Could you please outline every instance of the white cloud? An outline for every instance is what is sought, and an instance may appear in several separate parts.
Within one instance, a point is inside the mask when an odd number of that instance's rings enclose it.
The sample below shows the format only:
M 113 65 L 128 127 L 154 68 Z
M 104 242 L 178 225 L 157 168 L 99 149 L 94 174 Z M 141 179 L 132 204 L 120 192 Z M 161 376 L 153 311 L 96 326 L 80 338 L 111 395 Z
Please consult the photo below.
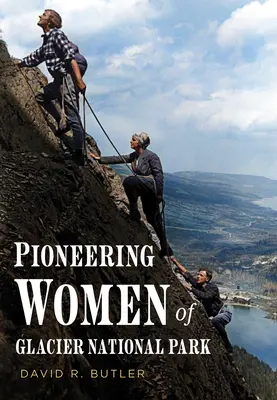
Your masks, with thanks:
M 126 47 L 119 53 L 108 56 L 106 60 L 107 70 L 110 73 L 118 73 L 120 69 L 123 74 L 127 72 L 125 67 L 133 68 L 137 70 L 141 70 L 148 66 L 155 67 L 159 67 L 163 64 L 165 55 L 164 52 L 164 45 L 171 44 L 172 42 L 171 38 L 168 37 L 162 38 L 154 31 L 147 30 L 146 35 L 145 35 L 149 41 L 135 44 L 131 46 Z M 143 40 L 143 36 L 136 40 Z
M 173 54 L 172 56 L 175 62 L 175 66 L 183 70 L 187 69 L 191 63 L 192 59 L 194 58 L 194 54 L 193 52 L 184 50 L 185 51 L 179 51 Z
M 110 57 L 106 61 L 110 69 L 118 69 L 122 66 L 130 66 L 139 69 L 144 66 L 152 60 L 151 54 L 154 49 L 153 45 L 150 41 L 150 43 L 146 43 L 141 45 L 135 45 L 125 48 L 120 54 L 114 55 Z
M 42 2 L 41 0 L 24 0 L 23 2 L 19 2 L 12 0 L 0 0 L 0 16 L 9 14 L 10 15 L 19 15 L 27 11 L 31 11 L 41 6 Z
M 247 0 L 220 0 L 154 0 L 83 0 L 78 3 L 74 0 L 24 1 L 24 8 L 18 11 L 15 0 L 0 0 L 0 25 L 4 30 L 4 37 L 11 52 L 18 58 L 40 45 L 40 28 L 36 26 L 37 17 L 44 8 L 54 8 L 63 16 L 64 30 L 78 44 L 89 61 L 89 68 L 85 76 L 88 98 L 107 131 L 122 152 L 129 152 L 129 136 L 135 131 L 147 131 L 151 138 L 151 148 L 161 156 L 166 171 L 190 169 L 271 174 L 276 176 L 275 151 L 277 144 L 275 138 L 277 91 L 277 48 L 274 38 L 275 27 L 267 23 L 269 18 L 267 8 L 277 1 L 253 2 L 246 4 Z M 218 40 L 225 46 L 258 34 L 264 36 L 266 40 L 256 48 L 250 45 L 251 57 L 244 57 L 243 51 L 235 46 L 226 50 L 218 46 Z M 89 133 L 95 137 L 104 154 L 114 152 L 88 111 Z M 201 13 L 194 12 L 201 7 Z M 263 30 L 256 29 L 260 24 Z
M 151 0 L 83 0 L 80 2 L 73 0 L 48 0 L 44 1 L 34 0 L 29 0 L 24 2 L 24 7 L 19 5 L 14 1 L 0 0 L 0 7 L 2 4 L 0 15 L 0 25 L 3 32 L 3 38 L 8 42 L 10 46 L 17 45 L 21 43 L 32 43 L 36 42 L 39 46 L 40 40 L 41 30 L 37 25 L 38 17 L 44 9 L 50 8 L 55 10 L 61 14 L 63 21 L 63 28 L 69 36 L 76 38 L 90 40 L 91 36 L 98 32 L 106 31 L 125 24 L 132 27 L 133 30 L 136 25 L 140 26 L 148 19 L 154 18 L 161 14 L 161 10 L 157 10 L 152 4 Z
M 268 0 L 264 2 L 260 1 L 253 1 L 243 7 L 236 10 L 232 13 L 231 17 L 224 21 L 218 29 L 218 40 L 220 44 L 224 46 L 241 44 L 246 39 L 250 37 L 265 36 L 271 35 L 277 33 L 277 26 L 276 22 L 277 18 L 277 0 Z
M 9 46 L 20 46 L 25 47 L 29 44 L 35 41 L 39 47 L 41 40 L 40 36 L 42 32 L 39 29 L 36 24 L 38 20 L 38 12 L 34 11 L 28 11 L 26 12 L 22 12 L 22 14 L 13 14 L 9 17 L 4 17 L 0 18 L 0 24 L 2 32 L 3 39 L 7 42 Z
M 158 11 L 151 5 L 151 0 L 83 0 L 80 2 L 73 0 L 46 0 L 46 8 L 50 7 L 58 11 L 63 16 L 64 26 L 69 33 L 76 35 L 90 35 L 96 32 L 109 29 L 124 24 L 141 24 L 145 19 L 155 17 Z
M 176 87 L 175 92 L 177 93 L 184 98 L 201 98 L 203 94 L 203 89 L 201 85 L 197 84 L 180 84 L 180 85 Z
M 209 99 L 198 101 L 185 101 L 180 104 L 175 111 L 175 116 L 183 120 L 193 120 L 196 126 L 200 128 L 205 128 L 205 133 L 214 132 L 220 132 L 233 131 L 251 135 L 256 134 L 266 136 L 266 130 L 275 128 L 277 123 L 276 105 L 277 103 L 277 87 L 270 91 L 266 90 L 240 90 L 215 92 L 211 94 Z

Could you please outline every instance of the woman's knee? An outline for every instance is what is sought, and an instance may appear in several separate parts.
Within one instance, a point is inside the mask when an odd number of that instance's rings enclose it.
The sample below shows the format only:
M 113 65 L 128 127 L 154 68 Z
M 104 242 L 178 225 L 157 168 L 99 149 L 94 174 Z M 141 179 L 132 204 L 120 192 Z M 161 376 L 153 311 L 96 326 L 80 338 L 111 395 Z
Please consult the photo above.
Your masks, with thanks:
M 137 177 L 129 176 L 127 177 L 123 180 L 123 186 L 124 188 L 128 188 L 136 186 L 136 180 L 135 178 Z

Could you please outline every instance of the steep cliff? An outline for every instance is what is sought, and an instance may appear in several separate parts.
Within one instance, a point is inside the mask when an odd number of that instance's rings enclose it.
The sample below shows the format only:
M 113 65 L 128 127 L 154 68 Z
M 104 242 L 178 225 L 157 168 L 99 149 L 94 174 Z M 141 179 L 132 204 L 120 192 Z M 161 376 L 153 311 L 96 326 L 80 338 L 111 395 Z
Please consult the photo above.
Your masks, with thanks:
M 43 245 L 101 244 L 118 245 L 151 243 L 149 232 L 144 223 L 129 222 L 126 212 L 119 178 L 108 168 L 92 164 L 85 168 L 68 167 L 51 156 L 59 154 L 59 146 L 46 121 L 44 114 L 35 101 L 31 87 L 35 90 L 46 80 L 37 69 L 26 70 L 28 81 L 14 65 L 2 43 L 0 53 L 0 144 L 1 148 L 0 175 L 1 188 L 0 201 L 0 399 L 57 399 L 80 400 L 100 399 L 106 400 L 114 398 L 129 399 L 243 400 L 256 398 L 247 389 L 243 380 L 235 366 L 230 363 L 220 339 L 200 306 L 194 313 L 190 325 L 186 327 L 176 320 L 174 313 L 179 306 L 189 307 L 192 302 L 191 297 L 186 293 L 166 262 L 160 260 L 155 246 L 155 265 L 152 269 L 123 267 L 97 268 L 14 268 L 15 258 L 15 242 L 20 241 Z M 154 315 L 155 326 L 102 326 L 98 325 L 81 326 L 83 312 L 83 301 L 80 284 L 93 284 L 99 289 L 101 284 L 169 284 L 167 303 L 167 326 L 162 326 Z M 33 338 L 34 342 L 49 338 L 160 338 L 165 342 L 169 338 L 184 339 L 187 344 L 189 338 L 211 338 L 210 355 L 16 355 L 15 343 L 18 338 Z M 43 326 L 34 323 L 26 327 L 17 285 L 13 280 L 17 278 L 33 278 L 54 279 Z M 78 291 L 79 307 L 77 321 L 72 325 L 64 327 L 57 323 L 53 311 L 53 290 L 63 283 L 70 283 Z M 140 368 L 145 370 L 144 379 L 89 379 L 87 374 L 91 368 L 118 369 Z M 62 379 L 46 378 L 20 379 L 20 369 L 35 370 L 62 369 L 65 373 Z M 120 299 L 118 291 L 112 291 L 110 310 L 111 320 L 118 320 L 120 312 Z M 73 368 L 78 369 L 84 378 L 70 380 L 65 372 Z M 146 317 L 146 304 L 142 302 L 142 319 Z M 42 152 L 50 155 L 45 157 Z

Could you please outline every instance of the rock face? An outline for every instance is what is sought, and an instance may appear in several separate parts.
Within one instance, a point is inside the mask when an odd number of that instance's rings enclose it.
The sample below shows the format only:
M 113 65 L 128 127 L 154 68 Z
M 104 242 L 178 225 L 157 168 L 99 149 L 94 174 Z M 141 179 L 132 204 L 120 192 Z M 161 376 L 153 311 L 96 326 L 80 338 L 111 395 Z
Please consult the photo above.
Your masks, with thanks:
M 167 263 L 160 260 L 155 246 L 155 266 L 150 269 L 141 267 L 79 268 L 32 267 L 15 268 L 15 242 L 21 241 L 40 245 L 107 244 L 113 246 L 131 244 L 151 244 L 148 230 L 143 223 L 130 222 L 124 209 L 118 208 L 116 202 L 124 205 L 124 201 L 118 177 L 107 168 L 94 164 L 82 169 L 75 167 L 68 168 L 50 156 L 59 153 L 59 146 L 34 98 L 33 92 L 45 81 L 39 70 L 34 69 L 22 71 L 28 76 L 29 83 L 12 62 L 4 45 L 0 46 L 0 143 L 1 147 L 0 174 L 1 189 L 0 198 L 0 399 L 54 399 L 83 400 L 98 399 L 105 400 L 117 398 L 125 399 L 242 400 L 257 398 L 248 391 L 237 369 L 231 364 L 219 337 L 212 327 L 202 308 L 198 305 L 189 326 L 185 327 L 174 318 L 177 308 L 190 306 L 192 299 L 183 288 Z M 84 311 L 81 284 L 93 284 L 97 290 L 104 284 L 156 284 L 169 284 L 167 300 L 167 325 L 162 326 L 154 312 L 153 317 L 154 326 L 81 325 Z M 183 339 L 187 345 L 189 338 L 210 338 L 210 355 L 69 355 L 18 355 L 15 350 L 15 343 L 18 338 L 32 338 L 35 344 L 39 339 L 60 338 L 98 339 L 117 338 L 160 338 L 164 344 L 170 338 Z M 13 279 L 28 278 L 54 279 L 49 296 L 44 324 L 39 326 L 35 317 L 31 326 L 26 326 L 17 285 Z M 58 286 L 66 283 L 72 285 L 78 294 L 79 302 L 78 316 L 74 324 L 67 327 L 57 323 L 53 310 L 53 295 Z M 92 369 L 122 369 L 123 373 L 130 368 L 144 369 L 146 377 L 139 379 L 122 379 L 116 378 L 90 379 L 88 373 Z M 20 379 L 20 369 L 33 370 L 63 370 L 65 376 L 61 379 L 47 378 Z M 110 320 L 118 321 L 120 314 L 120 299 L 118 290 L 111 291 Z M 82 378 L 72 380 L 67 373 L 73 368 L 78 369 Z M 146 306 L 142 300 L 141 309 L 142 322 L 146 320 Z M 70 304 L 65 298 L 64 306 L 67 312 Z M 42 157 L 41 152 L 47 153 L 49 157 Z

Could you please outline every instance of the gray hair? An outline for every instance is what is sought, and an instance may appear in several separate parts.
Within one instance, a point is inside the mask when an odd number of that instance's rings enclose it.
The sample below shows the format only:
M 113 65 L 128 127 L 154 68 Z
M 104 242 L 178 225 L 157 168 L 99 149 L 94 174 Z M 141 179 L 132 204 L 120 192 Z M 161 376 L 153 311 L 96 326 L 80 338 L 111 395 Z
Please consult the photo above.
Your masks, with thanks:
M 143 149 L 146 149 L 150 143 L 150 139 L 147 133 L 143 132 L 139 132 L 137 133 L 136 133 L 132 136 L 135 137 L 137 139 Z

